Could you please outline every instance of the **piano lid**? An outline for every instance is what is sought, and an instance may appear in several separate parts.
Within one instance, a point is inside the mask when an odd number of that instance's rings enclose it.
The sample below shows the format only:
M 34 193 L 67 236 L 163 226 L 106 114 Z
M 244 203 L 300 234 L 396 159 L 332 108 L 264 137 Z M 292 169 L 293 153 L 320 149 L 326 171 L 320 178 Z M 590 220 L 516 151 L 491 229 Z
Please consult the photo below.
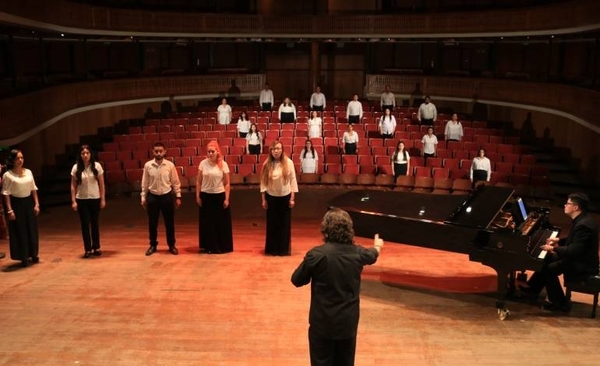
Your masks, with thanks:
M 416 220 L 426 220 L 479 228 L 487 228 L 513 194 L 513 188 L 481 186 L 469 196 L 461 195 L 448 195 L 416 194 L 408 192 L 383 191 L 379 190 L 354 190 L 338 196 L 329 201 L 329 207 L 336 207 L 349 212 L 357 212 L 370 215 L 381 215 Z
M 358 212 L 366 214 L 423 220 L 427 220 L 443 222 L 464 203 L 466 196 L 452 195 L 443 195 L 417 194 L 406 192 L 385 191 L 377 190 L 354 190 L 336 197 L 329 201 L 329 206 L 339 208 L 349 212 Z

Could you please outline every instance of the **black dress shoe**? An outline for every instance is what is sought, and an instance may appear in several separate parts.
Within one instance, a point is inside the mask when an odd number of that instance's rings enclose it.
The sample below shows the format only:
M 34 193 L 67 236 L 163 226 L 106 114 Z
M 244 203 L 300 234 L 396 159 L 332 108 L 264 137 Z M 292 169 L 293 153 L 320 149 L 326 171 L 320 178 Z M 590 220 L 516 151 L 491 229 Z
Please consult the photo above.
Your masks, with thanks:
M 22 260 L 21 262 L 21 266 L 24 267 L 28 267 L 29 263 L 28 260 Z
M 83 258 L 89 258 L 91 256 L 91 252 L 86 251 L 83 256 Z
M 32 257 L 31 259 L 32 263 L 36 264 L 39 263 L 39 257 Z
M 178 255 L 178 249 L 174 246 L 170 247 L 169 248 L 169 252 L 174 255 Z
M 94 249 L 92 253 L 95 256 L 100 256 L 102 255 L 102 251 L 99 249 Z
M 145 254 L 146 256 L 150 256 L 151 255 L 157 251 L 157 248 L 154 246 L 150 246 L 146 252 Z
M 571 305 L 570 301 L 565 300 L 563 301 L 558 302 L 554 302 L 544 301 L 544 302 L 541 307 L 542 310 L 554 312 L 561 312 L 568 313 L 571 309 Z

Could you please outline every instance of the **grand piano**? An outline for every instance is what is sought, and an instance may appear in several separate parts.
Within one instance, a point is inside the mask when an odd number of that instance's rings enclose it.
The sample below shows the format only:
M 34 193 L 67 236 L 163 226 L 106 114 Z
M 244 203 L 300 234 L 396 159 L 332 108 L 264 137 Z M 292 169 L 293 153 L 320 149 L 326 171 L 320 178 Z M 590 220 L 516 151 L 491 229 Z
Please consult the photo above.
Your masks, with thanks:
M 519 271 L 531 270 L 535 271 L 541 268 L 546 252 L 539 248 L 548 238 L 558 235 L 560 228 L 551 225 L 548 219 L 550 209 L 527 207 L 521 198 L 516 197 L 512 188 L 486 186 L 482 185 L 469 195 L 437 195 L 375 190 L 354 190 L 338 196 L 329 201 L 328 206 L 346 210 L 353 219 L 355 236 L 372 238 L 377 233 L 386 241 L 467 254 L 470 260 L 493 268 L 497 273 L 497 294 L 496 307 L 501 321 L 510 313 L 506 306 L 506 298 L 513 294 L 515 274 Z

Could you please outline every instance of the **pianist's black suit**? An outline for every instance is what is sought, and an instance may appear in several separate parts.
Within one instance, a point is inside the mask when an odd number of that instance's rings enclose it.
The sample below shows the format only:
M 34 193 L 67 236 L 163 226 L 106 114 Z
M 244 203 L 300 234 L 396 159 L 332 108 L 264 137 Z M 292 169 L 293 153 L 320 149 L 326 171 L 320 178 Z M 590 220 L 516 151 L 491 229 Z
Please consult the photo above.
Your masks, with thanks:
M 560 239 L 559 246 L 555 249 L 555 253 L 546 257 L 544 265 L 540 271 L 533 274 L 528 283 L 532 291 L 539 293 L 543 287 L 546 287 L 549 301 L 558 304 L 565 302 L 565 296 L 559 281 L 558 277 L 561 273 L 569 280 L 574 280 L 597 274 L 599 270 L 598 245 L 598 227 L 592 216 L 587 213 L 582 213 L 572 221 L 573 225 L 567 237 Z

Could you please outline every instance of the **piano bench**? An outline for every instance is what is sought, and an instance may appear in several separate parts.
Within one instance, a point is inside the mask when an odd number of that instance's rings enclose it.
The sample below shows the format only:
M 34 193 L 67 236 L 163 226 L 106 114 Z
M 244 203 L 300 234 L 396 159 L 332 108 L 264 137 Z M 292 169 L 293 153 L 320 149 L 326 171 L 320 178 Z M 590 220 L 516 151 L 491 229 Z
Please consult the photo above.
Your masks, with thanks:
M 583 280 L 570 282 L 565 282 L 566 292 L 566 296 L 569 301 L 571 298 L 571 293 L 575 292 L 593 295 L 593 302 L 592 307 L 591 318 L 595 318 L 596 312 L 598 305 L 600 289 L 600 275 L 595 275 Z

